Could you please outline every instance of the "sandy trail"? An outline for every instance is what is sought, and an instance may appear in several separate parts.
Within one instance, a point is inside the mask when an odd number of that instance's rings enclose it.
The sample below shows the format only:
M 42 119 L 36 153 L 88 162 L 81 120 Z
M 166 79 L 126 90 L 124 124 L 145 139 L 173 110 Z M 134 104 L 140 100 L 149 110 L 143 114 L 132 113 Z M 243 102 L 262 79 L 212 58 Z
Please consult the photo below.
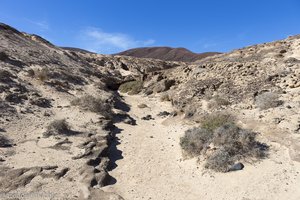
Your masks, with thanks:
M 128 114 L 136 120 L 137 124 L 134 126 L 122 123 L 116 124 L 121 131 L 117 136 L 120 143 L 116 148 L 122 152 L 122 158 L 116 161 L 116 168 L 109 173 L 117 180 L 115 184 L 104 187 L 105 191 L 117 192 L 127 200 L 140 200 L 144 199 L 161 200 L 188 200 L 211 199 L 252 199 L 260 200 L 264 199 L 288 199 L 293 200 L 300 199 L 300 193 L 298 189 L 300 182 L 300 164 L 292 161 L 289 156 L 288 150 L 276 143 L 271 144 L 272 153 L 270 158 L 254 165 L 245 163 L 245 169 L 241 171 L 229 173 L 219 173 L 207 172 L 203 170 L 202 166 L 196 163 L 196 159 L 183 160 L 179 144 L 179 138 L 189 126 L 181 123 L 179 119 L 169 118 L 169 119 L 158 117 L 157 114 L 162 111 L 172 111 L 172 105 L 168 102 L 160 102 L 155 98 L 148 98 L 137 95 L 132 97 L 125 95 L 125 101 L 131 108 Z M 149 114 L 156 119 L 147 121 L 140 119 Z M 143 109 L 136 107 L 141 103 L 145 103 L 149 107 Z

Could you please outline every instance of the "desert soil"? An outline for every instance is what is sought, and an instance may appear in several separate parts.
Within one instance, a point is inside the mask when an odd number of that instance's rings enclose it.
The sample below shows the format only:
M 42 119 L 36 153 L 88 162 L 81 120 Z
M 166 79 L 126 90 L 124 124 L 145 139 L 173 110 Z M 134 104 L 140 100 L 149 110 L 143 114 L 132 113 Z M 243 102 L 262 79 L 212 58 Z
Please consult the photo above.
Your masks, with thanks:
M 271 147 L 270 158 L 254 164 L 248 163 L 244 163 L 245 167 L 243 170 L 229 173 L 216 173 L 204 170 L 203 165 L 198 163 L 196 159 L 183 159 L 179 143 L 180 138 L 185 130 L 193 126 L 184 122 L 181 116 L 163 118 L 156 115 L 163 111 L 173 111 L 170 102 L 160 102 L 155 98 L 144 97 L 139 95 L 130 96 L 126 95 L 124 97 L 126 103 L 130 104 L 130 111 L 127 113 L 136 120 L 137 125 L 134 126 L 123 123 L 116 124 L 121 133 L 117 133 L 118 143 L 116 153 L 121 155 L 116 155 L 116 167 L 109 172 L 116 180 L 114 184 L 104 187 L 105 191 L 119 193 L 124 199 L 131 200 L 151 199 L 156 200 L 188 200 L 211 199 L 239 199 L 250 200 L 283 199 L 296 200 L 300 199 L 300 193 L 299 189 L 300 181 L 300 164 L 291 160 L 288 150 L 284 145 L 267 140 Z M 153 116 L 154 120 L 141 120 L 141 118 L 149 114 Z M 146 104 L 149 107 L 141 109 L 137 106 L 142 103 Z

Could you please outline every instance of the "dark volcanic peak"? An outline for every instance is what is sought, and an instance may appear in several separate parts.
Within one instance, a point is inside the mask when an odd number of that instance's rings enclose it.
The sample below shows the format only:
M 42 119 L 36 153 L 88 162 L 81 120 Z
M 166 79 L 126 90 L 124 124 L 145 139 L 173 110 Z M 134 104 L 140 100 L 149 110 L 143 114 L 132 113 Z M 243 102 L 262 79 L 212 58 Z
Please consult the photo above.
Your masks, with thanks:
M 221 53 L 215 52 L 209 52 L 196 54 L 184 48 L 180 48 L 162 47 L 144 47 L 142 48 L 136 48 L 121 52 L 115 55 L 122 55 L 135 57 L 144 58 L 151 58 L 164 60 L 173 61 L 193 62 L 207 57 L 215 55 Z

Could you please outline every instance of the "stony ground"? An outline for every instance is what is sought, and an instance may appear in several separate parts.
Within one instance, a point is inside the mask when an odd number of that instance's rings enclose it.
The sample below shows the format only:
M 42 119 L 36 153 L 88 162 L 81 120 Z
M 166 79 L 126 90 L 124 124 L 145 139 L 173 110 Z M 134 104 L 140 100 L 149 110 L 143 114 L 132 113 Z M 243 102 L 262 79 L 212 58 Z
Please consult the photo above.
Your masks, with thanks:
M 146 97 L 138 95 L 134 96 L 125 96 L 125 100 L 130 107 L 129 114 L 137 121 L 135 126 L 122 123 L 116 124 L 119 130 L 116 162 L 116 166 L 110 173 L 116 180 L 115 184 L 104 187 L 105 191 L 115 192 L 121 195 L 126 199 L 158 199 L 169 200 L 174 199 L 179 200 L 190 199 L 188 200 L 207 199 L 230 199 L 234 200 L 243 199 L 259 200 L 274 199 L 291 199 L 295 200 L 300 198 L 300 194 L 297 188 L 300 183 L 300 164 L 294 161 L 290 158 L 289 151 L 287 147 L 276 142 L 270 141 L 264 135 L 259 139 L 266 142 L 271 145 L 270 158 L 255 164 L 245 163 L 245 169 L 241 171 L 228 173 L 214 173 L 205 169 L 204 171 L 202 162 L 198 163 L 196 159 L 184 159 L 179 145 L 179 139 L 185 130 L 196 125 L 184 120 L 182 115 L 174 117 L 169 116 L 165 117 L 156 116 L 161 112 L 166 111 L 171 113 L 174 109 L 169 102 L 160 102 L 157 97 Z M 152 120 L 142 120 L 143 117 L 150 114 L 153 118 Z M 148 106 L 145 108 L 139 108 L 138 106 L 142 102 Z

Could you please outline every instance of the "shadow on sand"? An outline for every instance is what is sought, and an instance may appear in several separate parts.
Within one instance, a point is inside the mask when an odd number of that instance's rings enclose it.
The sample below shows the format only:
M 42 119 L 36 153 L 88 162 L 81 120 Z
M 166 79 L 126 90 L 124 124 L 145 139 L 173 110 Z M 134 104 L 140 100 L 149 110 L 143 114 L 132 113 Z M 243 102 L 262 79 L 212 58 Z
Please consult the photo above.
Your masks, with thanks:
M 114 115 L 112 122 L 112 124 L 109 129 L 111 133 L 111 139 L 108 151 L 108 156 L 110 160 L 107 170 L 111 171 L 117 168 L 118 166 L 116 162 L 119 160 L 123 159 L 122 151 L 118 149 L 118 145 L 120 144 L 120 138 L 117 136 L 122 133 L 123 129 L 118 128 L 115 124 L 123 122 L 132 125 L 136 125 L 136 120 L 127 114 L 130 110 L 130 106 L 124 102 L 124 100 L 116 91 L 116 96 L 118 96 L 117 100 L 115 104 L 115 109 L 117 109 L 121 111 L 123 111 L 123 113 L 119 113 Z M 113 177 L 111 177 L 111 178 L 110 184 L 114 184 L 118 181 Z

